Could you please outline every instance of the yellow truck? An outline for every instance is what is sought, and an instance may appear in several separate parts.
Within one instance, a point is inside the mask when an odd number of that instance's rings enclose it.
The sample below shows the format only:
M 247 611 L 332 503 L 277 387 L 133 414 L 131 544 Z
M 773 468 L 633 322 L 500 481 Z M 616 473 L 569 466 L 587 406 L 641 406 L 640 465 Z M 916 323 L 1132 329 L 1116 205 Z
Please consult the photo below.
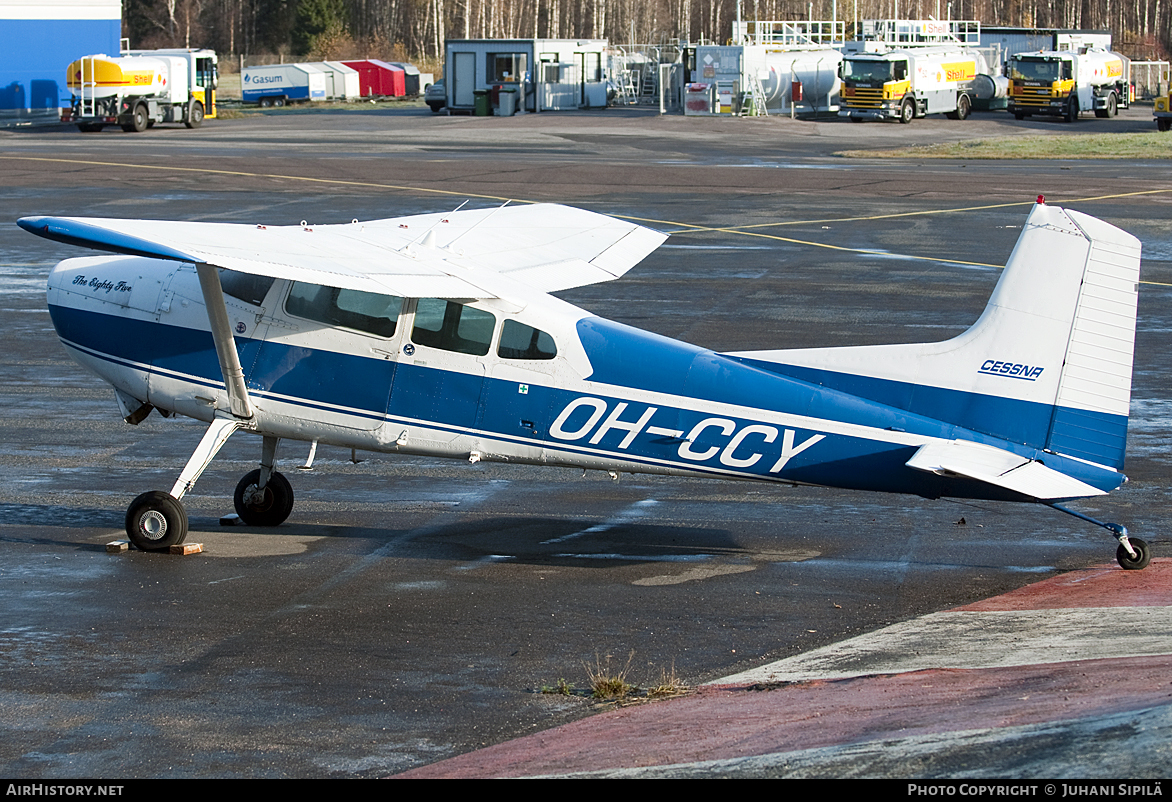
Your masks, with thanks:
M 1157 126 L 1158 131 L 1162 132 L 1166 132 L 1172 129 L 1172 92 L 1156 98 L 1155 103 L 1154 116 Z
M 116 57 L 99 54 L 86 56 L 71 63 L 67 70 L 67 82 L 72 94 L 70 108 L 62 110 L 62 122 L 76 124 L 81 132 L 98 132 L 108 125 L 119 125 L 126 132 L 141 132 L 157 123 L 173 122 L 197 129 L 205 118 L 216 117 L 217 58 L 214 51 L 199 49 L 165 49 L 150 51 L 129 51 Z
M 1130 101 L 1130 60 L 1121 54 L 1099 48 L 1084 48 L 1077 51 L 1042 51 L 1016 54 L 1007 61 L 1006 72 L 1010 82 L 1007 111 L 1020 120 L 1031 115 L 1059 116 L 1067 122 L 1077 121 L 1080 112 L 1093 110 L 1097 118 L 1115 117 L 1119 108 L 1127 108 Z
M 972 85 L 977 75 L 989 73 L 984 57 L 976 50 L 956 45 L 941 45 L 866 52 L 846 52 L 840 70 L 841 83 L 839 116 L 856 121 L 894 119 L 906 124 L 918 117 L 941 112 L 950 118 L 963 120 L 969 116 L 975 96 Z

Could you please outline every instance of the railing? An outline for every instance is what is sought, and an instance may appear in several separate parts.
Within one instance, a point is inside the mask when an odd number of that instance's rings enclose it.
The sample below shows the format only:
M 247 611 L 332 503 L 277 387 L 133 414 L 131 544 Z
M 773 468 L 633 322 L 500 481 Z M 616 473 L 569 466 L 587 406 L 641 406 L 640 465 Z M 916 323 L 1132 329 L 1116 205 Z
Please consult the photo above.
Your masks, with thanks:
M 865 20 L 860 22 L 860 39 L 882 42 L 899 46 L 945 44 L 957 43 L 974 46 L 980 44 L 980 22 L 975 20 L 930 20 Z
M 821 21 L 809 20 L 787 21 L 743 20 L 732 24 L 732 44 L 772 45 L 798 49 L 829 46 L 841 44 L 845 41 L 845 21 Z

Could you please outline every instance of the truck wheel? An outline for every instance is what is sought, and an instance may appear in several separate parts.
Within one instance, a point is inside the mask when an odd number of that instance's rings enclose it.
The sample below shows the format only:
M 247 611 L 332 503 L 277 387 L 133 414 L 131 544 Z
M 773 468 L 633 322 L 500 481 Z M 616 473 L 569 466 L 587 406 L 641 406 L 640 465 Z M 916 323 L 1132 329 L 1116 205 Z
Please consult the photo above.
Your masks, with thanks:
M 957 107 L 955 111 L 945 114 L 949 119 L 958 120 L 964 120 L 968 118 L 971 110 L 971 104 L 967 95 L 961 94 L 957 99 Z
M 190 129 L 199 128 L 203 122 L 204 116 L 204 108 L 202 103 L 195 99 L 191 104 L 188 111 L 188 117 L 185 123 L 186 127 Z
M 263 97 L 259 99 L 258 104 L 261 108 L 269 108 L 272 104 L 272 99 L 268 97 Z
M 1068 123 L 1073 123 L 1078 120 L 1079 108 L 1079 102 L 1073 91 L 1064 113 L 1064 120 Z
M 1117 116 L 1118 110 L 1118 103 L 1116 94 L 1112 91 L 1109 95 L 1107 105 L 1107 116 L 1110 118 Z
M 1157 118 L 1157 128 L 1159 132 L 1166 132 L 1172 129 L 1172 118 Z
M 131 132 L 141 133 L 147 130 L 149 122 L 146 105 L 139 104 L 135 107 L 132 122 L 122 126 L 124 131 Z
M 915 111 L 914 102 L 912 98 L 905 98 L 902 103 L 900 109 L 900 115 L 899 120 L 901 124 L 905 124 L 909 123 L 914 119 Z
M 278 97 L 273 99 L 273 105 L 276 107 L 282 107 L 286 105 L 286 101 L 284 97 Z

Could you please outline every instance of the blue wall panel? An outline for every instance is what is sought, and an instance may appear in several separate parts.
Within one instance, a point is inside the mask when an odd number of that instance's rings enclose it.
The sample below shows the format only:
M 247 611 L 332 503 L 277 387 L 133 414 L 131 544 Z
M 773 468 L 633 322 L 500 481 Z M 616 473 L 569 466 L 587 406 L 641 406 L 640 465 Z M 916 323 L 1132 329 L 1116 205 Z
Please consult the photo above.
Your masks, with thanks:
M 0 19 L 0 122 L 29 117 L 57 116 L 57 108 L 69 105 L 70 93 L 66 84 L 66 69 L 72 61 L 82 56 L 100 53 L 115 55 L 119 53 L 121 26 L 120 20 L 46 20 Z

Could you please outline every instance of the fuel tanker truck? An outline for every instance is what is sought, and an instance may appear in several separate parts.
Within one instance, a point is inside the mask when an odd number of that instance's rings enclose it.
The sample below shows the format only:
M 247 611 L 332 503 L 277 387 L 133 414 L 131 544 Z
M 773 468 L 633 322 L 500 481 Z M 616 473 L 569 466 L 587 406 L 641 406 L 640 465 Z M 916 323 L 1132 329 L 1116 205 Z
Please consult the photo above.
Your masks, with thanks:
M 1015 54 L 1006 63 L 1006 73 L 1010 83 L 1007 110 L 1020 120 L 1031 115 L 1061 116 L 1066 122 L 1074 122 L 1082 111 L 1094 111 L 1096 117 L 1106 118 L 1115 116 L 1119 108 L 1127 108 L 1130 100 L 1130 59 L 1118 53 L 1100 48 L 1087 48 L 1076 51 L 1041 51 Z
M 72 92 L 71 106 L 62 112 L 62 122 L 75 123 L 81 132 L 100 132 L 105 126 L 117 124 L 126 132 L 141 132 L 157 123 L 183 123 L 189 128 L 198 128 L 205 118 L 215 118 L 215 91 L 217 83 L 217 62 L 214 50 L 166 49 L 150 51 L 129 51 L 117 57 L 101 54 L 86 56 L 71 63 L 67 71 L 67 84 Z
M 905 124 L 928 114 L 942 113 L 952 119 L 966 119 L 972 109 L 975 96 L 973 83 L 977 76 L 989 72 L 985 58 L 979 51 L 955 43 L 845 53 L 841 64 L 840 117 L 847 117 L 854 121 L 892 119 Z

